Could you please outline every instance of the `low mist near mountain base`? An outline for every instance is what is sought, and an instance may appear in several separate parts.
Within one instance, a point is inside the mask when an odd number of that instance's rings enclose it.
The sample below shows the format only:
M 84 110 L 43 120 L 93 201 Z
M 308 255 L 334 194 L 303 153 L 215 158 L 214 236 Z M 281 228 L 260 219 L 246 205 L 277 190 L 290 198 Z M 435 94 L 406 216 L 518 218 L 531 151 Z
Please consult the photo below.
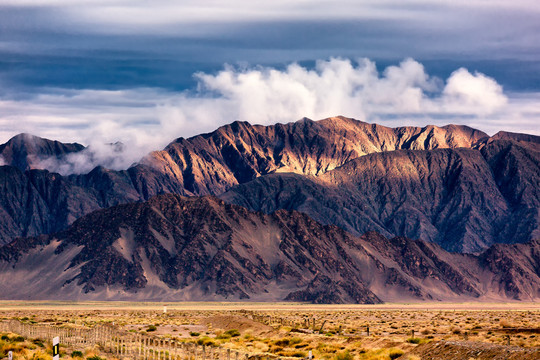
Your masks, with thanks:
M 438 124 L 461 122 L 492 132 L 508 127 L 536 129 L 532 115 L 538 110 L 531 99 L 509 97 L 495 80 L 485 75 L 462 68 L 456 70 L 445 81 L 429 75 L 418 61 L 407 59 L 380 72 L 373 61 L 366 59 L 352 60 L 333 58 L 327 61 L 318 61 L 313 69 L 293 63 L 282 70 L 265 67 L 236 67 L 228 65 L 216 74 L 198 73 L 194 75 L 198 83 L 195 89 L 177 92 L 156 88 L 147 88 L 124 90 L 90 90 L 56 89 L 48 94 L 36 95 L 29 101 L 3 101 L 4 119 L 11 123 L 10 134 L 4 133 L 4 139 L 21 131 L 64 141 L 75 141 L 90 146 L 87 152 L 67 157 L 60 163 L 50 160 L 46 164 L 51 170 L 63 173 L 84 173 L 99 164 L 116 170 L 125 169 L 152 150 L 162 148 L 175 136 L 190 136 L 213 130 L 234 120 L 249 121 L 265 125 L 307 117 L 316 119 L 342 114 L 394 126 Z M 127 150 L 120 155 L 105 144 L 122 142 Z

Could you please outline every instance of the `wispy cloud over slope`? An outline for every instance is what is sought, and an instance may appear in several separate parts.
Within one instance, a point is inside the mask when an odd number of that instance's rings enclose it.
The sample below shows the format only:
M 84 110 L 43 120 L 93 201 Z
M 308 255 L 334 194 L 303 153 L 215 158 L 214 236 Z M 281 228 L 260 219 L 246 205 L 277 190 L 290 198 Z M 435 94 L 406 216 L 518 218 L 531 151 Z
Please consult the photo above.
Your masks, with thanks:
M 237 120 L 263 124 L 294 121 L 304 116 L 317 119 L 338 115 L 343 115 L 392 126 L 457 123 L 470 124 L 488 132 L 499 130 L 538 132 L 535 126 L 540 116 L 534 100 L 535 94 L 530 94 L 531 99 L 505 94 L 501 85 L 488 76 L 462 68 L 456 70 L 446 80 L 430 76 L 419 62 L 409 58 L 380 72 L 373 61 L 362 59 L 356 61 L 335 58 L 325 61 L 318 61 L 312 69 L 294 63 L 281 70 L 269 67 L 237 67 L 228 65 L 215 74 L 196 73 L 197 87 L 186 91 L 174 92 L 153 88 L 139 88 L 124 90 L 86 90 L 48 89 L 47 93 L 20 100 L 1 100 L 0 107 L 2 114 L 0 125 L 4 130 L 4 139 L 18 132 L 28 132 L 65 141 L 78 141 L 91 146 L 93 159 L 82 166 L 81 154 L 73 155 L 73 167 L 64 168 L 63 172 L 82 172 L 100 163 L 115 168 L 127 167 L 149 151 L 160 148 L 176 137 L 193 135 L 212 130 L 221 125 Z M 125 151 L 104 144 L 119 142 L 123 142 Z

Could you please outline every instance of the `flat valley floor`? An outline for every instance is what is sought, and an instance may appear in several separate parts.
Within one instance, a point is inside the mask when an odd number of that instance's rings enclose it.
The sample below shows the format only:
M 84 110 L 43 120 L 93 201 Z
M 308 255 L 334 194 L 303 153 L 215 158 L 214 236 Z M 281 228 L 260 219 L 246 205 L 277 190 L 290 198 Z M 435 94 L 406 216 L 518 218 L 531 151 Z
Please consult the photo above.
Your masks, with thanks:
M 253 356 L 272 358 L 306 358 L 311 353 L 315 359 L 341 360 L 366 359 L 540 359 L 540 303 L 391 303 L 379 305 L 318 305 L 298 303 L 202 302 L 163 303 L 149 302 L 92 302 L 0 301 L 0 320 L 4 322 L 15 321 L 31 326 L 53 325 L 59 327 L 78 329 L 89 329 L 101 325 L 112 325 L 119 331 L 182 343 L 192 343 L 222 350 L 238 351 Z M 41 349 L 33 339 L 19 338 L 20 342 L 15 353 L 15 359 L 38 359 L 42 354 L 46 359 L 49 339 L 41 339 L 45 346 Z M 81 357 L 85 359 L 97 356 L 103 359 L 123 359 L 121 355 L 106 353 L 96 346 L 88 346 L 83 349 L 68 348 L 64 350 L 63 359 Z M 16 334 L 4 332 L 0 344 L 0 359 L 17 338 Z

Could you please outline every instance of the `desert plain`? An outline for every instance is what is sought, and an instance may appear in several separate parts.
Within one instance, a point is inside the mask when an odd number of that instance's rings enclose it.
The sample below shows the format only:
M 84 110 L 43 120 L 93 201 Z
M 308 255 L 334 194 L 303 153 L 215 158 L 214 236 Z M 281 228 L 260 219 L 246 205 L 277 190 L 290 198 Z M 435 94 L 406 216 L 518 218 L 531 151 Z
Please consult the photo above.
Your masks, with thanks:
M 58 328 L 86 329 L 107 324 L 127 333 L 178 343 L 191 343 L 220 351 L 228 350 L 239 352 L 248 358 L 326 359 L 330 360 L 399 359 L 540 359 L 540 303 L 389 303 L 378 305 L 318 305 L 299 303 L 264 303 L 194 302 L 170 303 L 146 302 L 89 302 L 1 301 L 0 306 L 0 321 L 6 323 L 14 320 L 29 326 L 53 325 Z M 11 349 L 14 360 L 31 360 L 50 359 L 52 355 L 52 339 L 35 339 L 7 331 L 0 333 L 0 358 L 4 358 Z M 82 348 L 61 344 L 61 358 L 66 360 L 75 359 L 93 360 L 106 359 L 122 359 L 130 357 L 108 352 L 96 345 L 88 344 Z

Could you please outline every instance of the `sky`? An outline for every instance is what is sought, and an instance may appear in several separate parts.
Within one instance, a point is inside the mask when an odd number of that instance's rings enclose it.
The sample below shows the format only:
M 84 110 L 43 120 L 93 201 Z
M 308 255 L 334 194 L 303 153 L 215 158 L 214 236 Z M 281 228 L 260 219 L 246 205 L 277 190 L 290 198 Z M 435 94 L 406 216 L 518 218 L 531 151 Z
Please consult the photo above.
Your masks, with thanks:
M 295 121 L 305 116 L 315 120 L 340 115 L 388 126 L 415 126 L 455 124 L 470 125 L 491 135 L 500 130 L 540 134 L 540 3 L 536 0 L 438 0 L 377 0 L 225 1 L 104 0 L 0 0 L 0 143 L 21 132 L 67 142 L 76 141 L 89 146 L 102 155 L 93 157 L 98 163 L 111 148 L 103 145 L 119 141 L 127 145 L 121 161 L 107 164 L 117 168 L 127 167 L 149 151 L 162 148 L 174 139 L 211 131 L 222 125 L 238 120 L 259 124 Z

